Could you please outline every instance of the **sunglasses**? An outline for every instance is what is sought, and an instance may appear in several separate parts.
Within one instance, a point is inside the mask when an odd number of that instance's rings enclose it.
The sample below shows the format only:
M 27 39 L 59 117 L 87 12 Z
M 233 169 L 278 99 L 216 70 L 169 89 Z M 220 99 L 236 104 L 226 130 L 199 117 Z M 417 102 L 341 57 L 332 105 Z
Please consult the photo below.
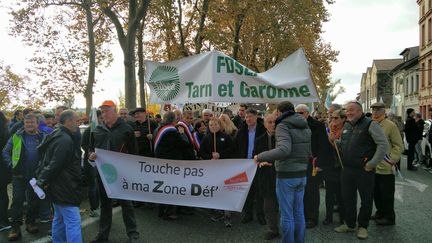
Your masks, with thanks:
M 304 112 L 295 112 L 298 114 L 304 114 Z

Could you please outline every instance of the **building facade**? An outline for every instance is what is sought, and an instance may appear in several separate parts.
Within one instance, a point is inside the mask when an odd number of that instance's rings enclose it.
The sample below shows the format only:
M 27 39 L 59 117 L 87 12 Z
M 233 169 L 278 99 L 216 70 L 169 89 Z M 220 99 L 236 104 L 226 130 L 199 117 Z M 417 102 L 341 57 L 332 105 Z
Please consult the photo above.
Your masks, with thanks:
M 393 100 L 390 111 L 395 114 L 402 117 L 405 121 L 406 115 L 406 111 L 409 107 L 419 112 L 419 92 L 420 88 L 419 73 L 418 68 L 419 48 L 418 46 L 404 49 L 400 54 L 403 58 L 403 63 L 395 67 L 390 73 L 393 78 Z
M 432 112 L 432 0 L 418 0 L 417 3 L 419 6 L 419 27 L 420 31 L 419 42 L 419 77 L 420 81 L 419 100 L 419 110 L 423 115 L 423 117 L 428 119 L 431 118 Z

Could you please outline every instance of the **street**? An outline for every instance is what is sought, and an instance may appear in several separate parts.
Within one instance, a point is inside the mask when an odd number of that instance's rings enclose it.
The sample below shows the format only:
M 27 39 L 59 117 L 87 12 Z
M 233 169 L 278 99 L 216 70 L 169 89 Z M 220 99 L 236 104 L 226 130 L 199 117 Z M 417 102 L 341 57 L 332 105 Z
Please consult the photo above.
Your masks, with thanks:
M 267 242 L 262 238 L 267 226 L 261 226 L 255 221 L 245 225 L 240 223 L 240 217 L 239 213 L 233 214 L 233 228 L 225 228 L 222 222 L 211 222 L 208 209 L 196 209 L 193 215 L 182 215 L 181 219 L 174 221 L 168 221 L 157 217 L 157 209 L 147 209 L 142 207 L 135 210 L 142 242 Z M 430 220 L 432 216 L 432 195 L 431 191 L 432 173 L 421 168 L 417 171 L 406 171 L 406 159 L 404 155 L 402 166 L 402 174 L 406 180 L 397 178 L 396 182 L 395 205 L 397 219 L 395 226 L 377 226 L 372 220 L 369 229 L 369 237 L 366 242 L 407 242 L 420 243 L 432 242 L 432 235 L 430 231 Z M 337 234 L 332 229 L 338 226 L 337 222 L 327 226 L 321 225 L 325 215 L 324 195 L 325 190 L 321 189 L 320 217 L 319 226 L 306 231 L 306 242 L 359 242 L 354 233 Z M 121 210 L 118 206 L 114 210 L 112 227 L 109 242 L 128 242 L 122 219 Z M 98 230 L 98 219 L 88 217 L 88 210 L 82 213 L 83 230 L 83 242 L 88 242 L 95 237 Z M 50 238 L 46 234 L 51 224 L 40 224 L 40 232 L 35 235 L 29 235 L 22 226 L 23 237 L 20 242 L 50 242 Z M 8 231 L 0 232 L 0 242 L 7 242 Z M 82 203 L 82 208 L 88 208 L 88 201 Z

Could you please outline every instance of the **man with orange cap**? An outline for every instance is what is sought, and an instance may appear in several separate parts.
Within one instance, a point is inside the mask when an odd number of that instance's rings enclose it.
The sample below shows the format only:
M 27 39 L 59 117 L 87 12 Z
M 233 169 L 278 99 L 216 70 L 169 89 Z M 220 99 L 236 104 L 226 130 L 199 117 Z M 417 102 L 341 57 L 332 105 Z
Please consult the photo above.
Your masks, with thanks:
M 97 126 L 94 132 L 94 139 L 90 142 L 89 151 L 94 151 L 95 148 L 99 148 L 112 151 L 131 154 L 139 154 L 134 132 L 131 126 L 118 116 L 117 109 L 115 103 L 110 100 L 105 100 L 100 107 L 102 113 L 103 123 Z M 95 239 L 91 243 L 107 242 L 112 222 L 112 207 L 111 200 L 107 195 L 101 180 L 100 176 L 98 176 L 98 181 L 100 197 L 101 209 L 99 225 L 99 231 Z M 139 232 L 138 234 L 134 210 L 131 201 L 123 200 L 118 200 L 122 208 L 123 219 L 130 242 L 139 242 Z M 89 160 L 95 160 L 97 156 L 95 152 L 91 152 L 89 156 Z

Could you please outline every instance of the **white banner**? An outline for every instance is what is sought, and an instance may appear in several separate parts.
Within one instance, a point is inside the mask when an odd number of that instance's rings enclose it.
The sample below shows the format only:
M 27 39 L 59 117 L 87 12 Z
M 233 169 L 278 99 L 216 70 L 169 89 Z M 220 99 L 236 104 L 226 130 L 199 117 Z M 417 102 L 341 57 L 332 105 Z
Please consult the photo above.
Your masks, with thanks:
M 167 204 L 217 209 L 241 212 L 256 171 L 256 165 L 249 159 L 203 160 L 169 160 L 152 158 L 96 149 L 97 158 L 96 164 L 107 194 L 111 198 Z
M 288 100 L 294 103 L 308 103 L 318 101 L 317 91 L 310 76 L 309 65 L 305 56 L 303 49 L 299 49 L 288 57 L 266 72 L 257 73 L 249 69 L 230 57 L 218 51 L 213 51 L 170 62 L 162 63 L 146 61 L 146 81 L 150 88 L 150 103 L 162 104 L 167 103 L 197 103 L 220 102 L 247 103 L 277 103 Z

